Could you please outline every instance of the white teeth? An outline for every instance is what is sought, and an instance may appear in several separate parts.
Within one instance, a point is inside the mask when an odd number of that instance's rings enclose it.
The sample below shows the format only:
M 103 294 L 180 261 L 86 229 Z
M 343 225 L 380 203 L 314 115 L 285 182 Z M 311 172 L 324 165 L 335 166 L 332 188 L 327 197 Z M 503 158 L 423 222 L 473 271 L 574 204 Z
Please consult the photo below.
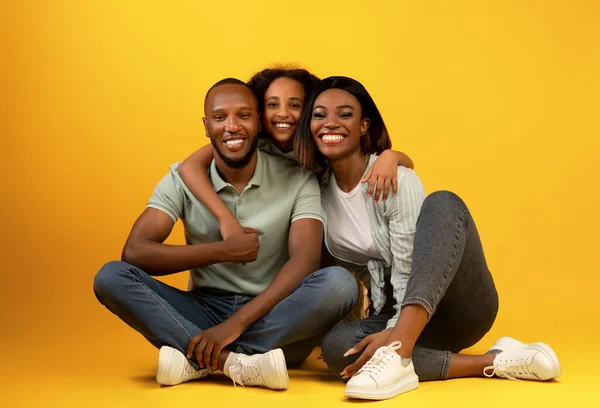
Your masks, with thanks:
M 322 138 L 323 141 L 339 141 L 343 139 L 343 136 L 341 135 L 323 135 Z
M 286 129 L 291 127 L 292 125 L 288 123 L 275 123 L 275 127 L 280 128 Z
M 229 146 L 233 146 L 241 144 L 243 141 L 243 139 L 230 139 L 232 140 L 227 140 L 225 143 Z

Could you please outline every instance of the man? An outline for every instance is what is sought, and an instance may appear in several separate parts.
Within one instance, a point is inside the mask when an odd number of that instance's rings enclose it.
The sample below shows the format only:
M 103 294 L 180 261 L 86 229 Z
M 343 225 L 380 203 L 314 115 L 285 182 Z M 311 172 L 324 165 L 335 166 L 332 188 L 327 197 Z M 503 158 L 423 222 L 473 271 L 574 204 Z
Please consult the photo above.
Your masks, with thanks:
M 134 225 L 123 250 L 122 260 L 105 264 L 95 277 L 94 290 L 100 302 L 160 349 L 156 380 L 161 384 L 172 385 L 204 377 L 218 369 L 238 384 L 263 386 L 273 389 L 286 389 L 288 384 L 286 357 L 290 365 L 302 362 L 328 331 L 351 310 L 357 299 L 356 282 L 345 269 L 335 267 L 318 270 L 323 230 L 319 188 L 314 175 L 299 168 L 291 161 L 266 154 L 256 149 L 260 124 L 256 97 L 244 82 L 229 78 L 216 83 L 206 94 L 204 126 L 216 153 L 209 172 L 212 184 L 220 197 L 246 228 L 221 241 L 218 220 L 192 195 L 178 175 L 176 163 L 157 186 L 146 208 Z M 150 277 L 176 273 L 190 269 L 194 289 L 183 292 Z M 178 218 L 184 222 L 187 245 L 163 245 Z

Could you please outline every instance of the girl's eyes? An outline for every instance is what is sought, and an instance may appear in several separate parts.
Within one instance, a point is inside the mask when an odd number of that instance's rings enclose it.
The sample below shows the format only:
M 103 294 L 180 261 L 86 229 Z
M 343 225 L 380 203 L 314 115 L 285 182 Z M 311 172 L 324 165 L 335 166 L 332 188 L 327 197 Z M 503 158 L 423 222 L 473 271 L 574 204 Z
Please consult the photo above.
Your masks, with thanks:
M 279 104 L 275 103 L 269 103 L 266 105 L 268 108 L 272 108 L 272 109 L 280 107 L 279 106 Z M 302 107 L 302 105 L 300 104 L 295 103 L 290 105 L 290 107 L 293 109 L 301 109 Z

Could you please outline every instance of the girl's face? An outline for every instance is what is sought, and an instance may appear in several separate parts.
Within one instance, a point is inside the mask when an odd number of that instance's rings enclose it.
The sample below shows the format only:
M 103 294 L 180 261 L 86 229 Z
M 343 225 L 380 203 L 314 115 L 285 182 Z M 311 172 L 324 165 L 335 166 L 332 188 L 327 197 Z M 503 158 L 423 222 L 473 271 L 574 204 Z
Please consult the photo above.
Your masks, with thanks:
M 330 160 L 334 160 L 346 157 L 360 150 L 360 139 L 367 130 L 369 125 L 369 119 L 362 119 L 362 110 L 359 101 L 350 93 L 344 90 L 334 88 L 322 92 L 315 101 L 312 112 L 310 126 L 314 142 L 321 153 Z
M 263 120 L 264 129 L 272 138 L 275 145 L 281 150 L 285 152 L 293 150 L 293 139 L 302 110 L 305 97 L 305 91 L 303 86 L 297 81 L 293 79 L 285 77 L 280 77 L 272 82 L 265 94 Z

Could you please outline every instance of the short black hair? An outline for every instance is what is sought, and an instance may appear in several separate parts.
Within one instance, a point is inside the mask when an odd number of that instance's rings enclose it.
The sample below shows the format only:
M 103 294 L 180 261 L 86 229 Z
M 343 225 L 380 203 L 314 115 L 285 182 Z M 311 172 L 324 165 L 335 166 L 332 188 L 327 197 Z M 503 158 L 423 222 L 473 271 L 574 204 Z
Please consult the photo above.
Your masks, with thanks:
M 333 76 L 321 80 L 313 89 L 305 103 L 305 107 L 299 121 L 295 137 L 294 150 L 297 162 L 304 168 L 313 169 L 316 164 L 322 165 L 326 160 L 316 148 L 310 128 L 313 106 L 318 96 L 325 91 L 331 89 L 339 89 L 349 92 L 360 102 L 362 113 L 361 119 L 368 118 L 370 122 L 367 132 L 360 140 L 361 151 L 366 154 L 379 154 L 386 150 L 391 148 L 392 144 L 386 127 L 382 117 L 372 97 L 361 83 L 351 78 L 340 76 Z
M 208 90 L 205 95 L 204 104 L 205 107 L 206 105 L 206 101 L 211 91 L 218 86 L 231 84 L 232 85 L 239 85 L 243 86 L 247 88 L 251 91 L 256 99 L 256 95 L 252 88 L 246 83 L 236 78 L 229 77 L 221 80 L 212 85 Z
M 284 77 L 292 79 L 300 83 L 303 87 L 306 95 L 308 96 L 313 86 L 319 82 L 319 78 L 304 69 L 289 65 L 283 65 L 265 69 L 257 73 L 249 80 L 248 84 L 257 97 L 259 105 L 259 109 L 262 113 L 264 110 L 264 98 L 267 90 L 273 81 L 279 78 Z

